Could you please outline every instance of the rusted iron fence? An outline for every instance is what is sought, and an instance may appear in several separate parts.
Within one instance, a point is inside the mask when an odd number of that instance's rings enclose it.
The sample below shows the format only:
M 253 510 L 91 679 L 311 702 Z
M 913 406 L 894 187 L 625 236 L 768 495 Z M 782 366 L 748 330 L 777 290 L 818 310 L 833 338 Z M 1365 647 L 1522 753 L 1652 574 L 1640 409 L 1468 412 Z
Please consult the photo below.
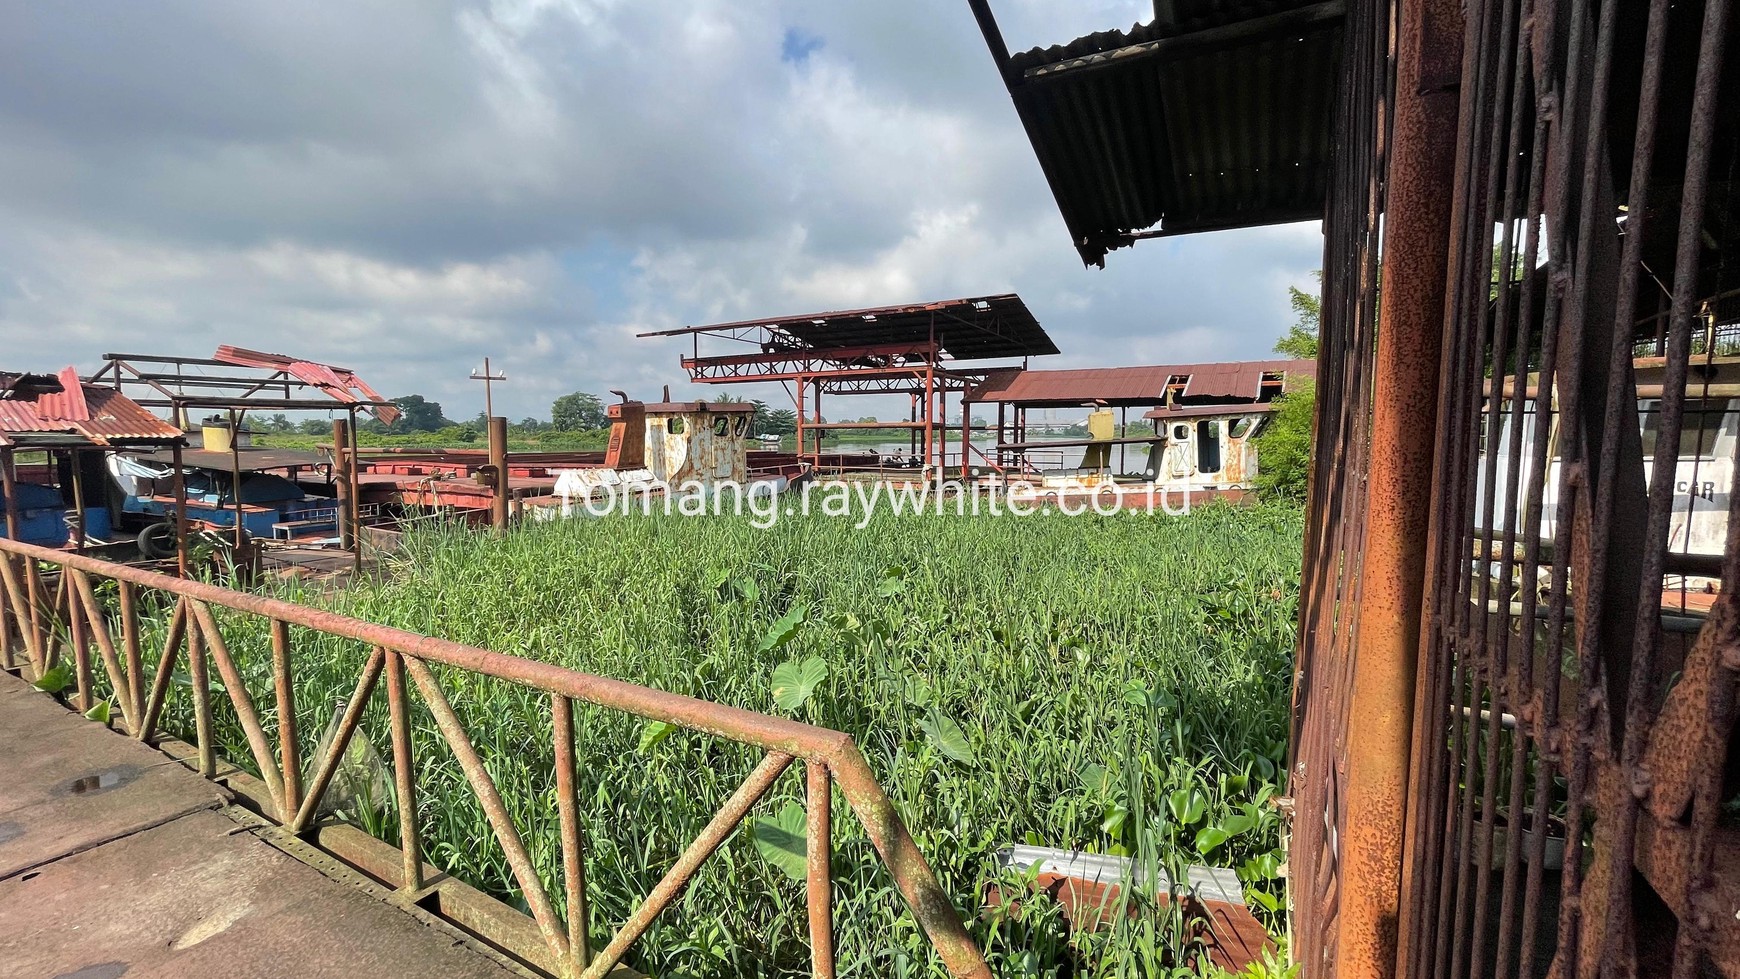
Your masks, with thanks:
M 262 814 L 297 835 L 312 836 L 318 812 L 377 687 L 385 685 L 390 715 L 391 754 L 399 817 L 399 891 L 414 898 L 426 886 L 415 799 L 418 765 L 410 729 L 411 690 L 420 696 L 485 813 L 558 975 L 607 976 L 794 761 L 804 762 L 807 793 L 807 905 L 814 975 L 834 976 L 830 817 L 832 791 L 838 785 L 946 968 L 955 976 L 989 977 L 987 965 L 854 741 L 842 733 L 425 636 L 289 602 L 0 539 L 0 649 L 37 677 L 70 666 L 74 705 L 90 710 L 99 680 L 106 680 L 122 723 L 135 739 L 155 738 L 173 676 L 184 666 L 192 695 L 198 770 L 209 778 L 220 771 L 212 704 L 227 695 L 269 799 Z M 575 704 L 592 705 L 758 747 L 766 755 L 602 949 L 591 949 L 586 927 L 584 840 L 581 835 L 575 752 Z M 528 687 L 548 695 L 560 833 L 561 881 L 567 913 L 560 916 L 486 766 L 430 666 L 435 665 Z M 371 649 L 335 732 L 301 784 L 291 625 L 366 644 Z M 276 731 L 268 731 L 213 610 L 240 612 L 269 631 Z M 169 622 L 162 649 L 142 649 L 140 607 L 147 591 L 169 603 Z M 113 602 L 99 596 L 99 586 L 112 581 L 118 589 Z
M 1397 882 L 1348 875 L 1359 818 L 1341 805 L 1363 762 L 1348 746 L 1371 719 L 1346 707 L 1367 650 L 1345 627 L 1370 561 L 1361 534 L 1376 500 L 1360 500 L 1362 419 L 1370 410 L 1354 381 L 1384 348 L 1345 283 L 1358 266 L 1348 243 L 1369 240 L 1372 217 L 1396 200 L 1391 154 L 1407 127 L 1382 136 L 1345 120 L 1327 230 L 1324 377 L 1348 380 L 1323 386 L 1296 715 L 1294 785 L 1299 815 L 1292 853 L 1299 953 L 1309 976 L 1372 975 L 1350 951 L 1344 910 L 1353 889 L 1393 887 L 1394 913 L 1356 937 L 1390 958 L 1381 973 L 1423 977 L 1740 976 L 1740 754 L 1734 745 L 1740 650 L 1740 495 L 1734 486 L 1737 416 L 1724 371 L 1740 352 L 1730 341 L 1740 316 L 1740 54 L 1730 0 L 1472 0 L 1464 5 L 1461 71 L 1422 79 L 1422 90 L 1456 85 L 1460 96 L 1454 189 L 1439 204 L 1450 217 L 1427 566 L 1416 582 L 1422 614 L 1405 744 L 1405 827 Z M 1355 116 L 1382 119 L 1388 99 L 1354 61 L 1343 86 Z M 1430 4 L 1357 4 L 1349 16 L 1373 25 L 1396 16 L 1404 64 L 1408 22 Z
M 1344 815 L 1346 747 L 1354 661 L 1354 616 L 1360 597 L 1374 368 L 1373 361 L 1388 121 L 1390 7 L 1385 3 L 1352 4 L 1344 42 L 1342 85 L 1336 110 L 1338 137 L 1329 211 L 1326 215 L 1315 442 L 1317 463 L 1311 480 L 1300 603 L 1300 634 L 1294 699 L 1289 780 L 1295 812 L 1288 856 L 1295 953 L 1308 967 L 1334 962 L 1338 948 L 1336 933 L 1343 882 L 1338 850 Z

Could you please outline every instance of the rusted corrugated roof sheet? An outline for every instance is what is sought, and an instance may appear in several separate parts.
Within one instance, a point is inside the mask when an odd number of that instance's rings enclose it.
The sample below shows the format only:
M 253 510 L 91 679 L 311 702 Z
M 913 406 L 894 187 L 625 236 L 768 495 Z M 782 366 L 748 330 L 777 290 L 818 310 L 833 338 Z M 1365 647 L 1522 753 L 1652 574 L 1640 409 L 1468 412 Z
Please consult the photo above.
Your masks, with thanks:
M 1166 403 L 1170 387 L 1173 402 L 1230 401 L 1255 401 L 1280 392 L 1262 389 L 1264 377 L 1278 375 L 1283 382 L 1289 376 L 1309 376 L 1315 373 L 1315 362 L 1306 360 L 1261 361 L 1064 370 L 1024 370 L 1017 368 L 994 371 L 968 395 L 967 401 L 1053 406 L 1083 405 L 1098 402 L 1113 406 L 1145 406 Z
M 1159 403 L 1165 400 L 1171 369 L 1166 367 L 1145 366 L 1097 369 L 1045 370 L 1014 370 L 995 373 L 969 395 L 968 401 L 1040 404 L 1079 405 L 1097 401 L 1112 405 L 1146 405 Z
M 1274 402 L 1258 402 L 1252 403 L 1183 405 L 1156 408 L 1143 414 L 1143 419 L 1162 420 L 1179 420 L 1226 415 L 1230 413 L 1266 413 L 1274 410 Z
M 69 365 L 59 373 L 58 378 L 61 390 L 57 391 L 46 391 L 36 397 L 36 411 L 40 417 L 71 421 L 84 421 L 91 417 L 83 386 L 75 367 Z
M 1143 237 L 1314 219 L 1321 216 L 1329 172 L 1335 85 L 1342 50 L 1344 0 L 1196 0 L 1167 4 L 1171 19 L 1087 36 L 1063 45 L 1009 55 L 985 0 L 971 2 L 1076 247 L 1086 264 L 1103 265 L 1105 252 Z
M 34 402 L 0 399 L 0 432 L 18 433 L 68 431 L 65 427 L 54 426 L 46 422 L 38 415 Z
M 1264 375 L 1273 373 L 1315 376 L 1315 361 L 1273 360 L 1189 365 L 1190 378 L 1182 395 L 1186 402 L 1204 399 L 1235 399 L 1256 400 L 1259 396 Z
M 796 315 L 689 327 L 639 334 L 644 337 L 723 332 L 762 328 L 801 349 L 824 350 L 927 342 L 934 331 L 945 354 L 960 360 L 1047 355 L 1060 352 L 1018 294 L 1000 294 L 991 296 Z
M 238 366 L 285 372 L 291 376 L 322 391 L 340 402 L 349 403 L 378 402 L 370 411 L 381 421 L 389 424 L 399 417 L 399 410 L 348 369 L 296 359 L 287 355 L 250 350 L 229 345 L 220 345 L 213 356 L 213 360 Z
M 59 374 L 60 390 L 50 390 L 41 385 L 11 397 L 0 398 L 0 433 L 7 435 L 7 444 L 30 445 L 32 435 L 59 442 L 82 441 L 97 445 L 152 444 L 181 440 L 184 433 L 111 387 L 81 383 L 75 368 L 69 366 Z

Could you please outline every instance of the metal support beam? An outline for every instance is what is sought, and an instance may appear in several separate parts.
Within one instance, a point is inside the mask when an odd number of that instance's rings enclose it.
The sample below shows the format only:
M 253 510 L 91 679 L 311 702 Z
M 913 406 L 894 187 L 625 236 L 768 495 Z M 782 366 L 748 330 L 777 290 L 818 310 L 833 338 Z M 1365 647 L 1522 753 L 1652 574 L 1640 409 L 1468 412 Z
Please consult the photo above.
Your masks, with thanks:
M 1463 20 L 1458 0 L 1407 0 L 1399 5 L 1394 119 L 1383 254 L 1369 470 L 1369 515 L 1356 628 L 1357 654 L 1350 699 L 1345 796 L 1337 970 L 1338 979 L 1385 979 L 1396 974 L 1405 823 L 1415 685 L 1428 554 L 1437 417 L 1456 153 Z
M 333 424 L 334 465 L 333 480 L 337 496 L 336 517 L 341 549 L 354 550 L 356 546 L 356 533 L 351 517 L 351 479 L 350 470 L 356 462 L 350 454 L 349 423 L 343 419 L 334 419 Z
M 508 524 L 511 489 L 509 483 L 507 441 L 507 418 L 491 416 L 488 420 L 488 441 L 489 463 L 495 475 L 495 492 L 492 498 L 492 526 L 504 532 Z

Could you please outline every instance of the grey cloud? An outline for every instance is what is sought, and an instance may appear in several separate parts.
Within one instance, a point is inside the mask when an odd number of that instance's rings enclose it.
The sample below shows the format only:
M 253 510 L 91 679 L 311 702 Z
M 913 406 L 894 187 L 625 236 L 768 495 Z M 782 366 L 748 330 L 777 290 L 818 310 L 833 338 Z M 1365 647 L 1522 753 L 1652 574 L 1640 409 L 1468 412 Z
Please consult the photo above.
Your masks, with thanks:
M 0 327 L 11 366 L 93 365 L 100 351 L 134 347 L 193 354 L 236 341 L 346 362 L 395 392 L 421 391 L 470 416 L 482 398 L 464 375 L 485 353 L 511 374 L 496 401 L 514 416 L 546 412 L 553 396 L 574 389 L 680 390 L 674 345 L 631 339 L 640 330 L 723 318 L 1011 290 L 1022 292 L 1066 351 L 1055 366 L 1265 355 L 1287 322 L 1286 283 L 1307 284 L 1321 247 L 1311 228 L 1272 229 L 1153 242 L 1112 254 L 1105 271 L 1082 269 L 966 5 L 927 0 L 678 4 L 504 0 L 482 3 L 310 7 L 237 4 L 12 5 L 0 25 Z M 1146 3 L 994 3 L 1013 48 L 1049 42 L 1142 19 Z M 781 58 L 787 30 L 822 42 L 796 65 Z

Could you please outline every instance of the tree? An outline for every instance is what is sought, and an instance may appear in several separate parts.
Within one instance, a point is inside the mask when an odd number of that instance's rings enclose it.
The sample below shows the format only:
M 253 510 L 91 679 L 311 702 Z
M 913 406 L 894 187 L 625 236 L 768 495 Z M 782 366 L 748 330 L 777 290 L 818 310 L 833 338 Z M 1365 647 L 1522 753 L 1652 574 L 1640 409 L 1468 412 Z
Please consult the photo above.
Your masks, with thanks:
M 301 434 L 312 436 L 329 436 L 332 431 L 332 424 L 330 420 L 309 419 L 304 421 L 297 427 Z
M 1308 489 L 1314 447 L 1312 443 L 1315 414 L 1315 384 L 1310 378 L 1290 382 L 1295 386 L 1275 400 L 1272 413 L 1254 441 L 1259 464 L 1255 485 L 1264 496 L 1302 501 Z
M 1266 496 L 1302 500 L 1307 492 L 1314 449 L 1315 385 L 1310 379 L 1289 379 L 1289 388 L 1274 401 L 1272 413 L 1254 441 L 1258 459 L 1257 489 Z M 1319 297 L 1289 286 L 1290 303 L 1298 319 L 1274 346 L 1275 352 L 1297 359 L 1317 359 L 1321 322 L 1321 302 Z M 1315 274 L 1321 283 L 1320 271 Z
M 284 413 L 277 413 L 269 417 L 262 419 L 253 423 L 260 431 L 271 434 L 282 434 L 289 433 L 295 430 L 295 426 Z
M 529 416 L 519 421 L 515 427 L 529 434 L 535 434 L 540 431 L 545 427 L 546 423 L 539 419 Z
M 387 428 L 391 434 L 403 434 L 421 432 L 435 432 L 454 424 L 443 415 L 442 405 L 418 395 L 414 394 L 392 399 L 400 412 L 400 417 Z
M 760 430 L 762 434 L 785 435 L 795 433 L 797 425 L 797 416 L 794 409 L 770 409 L 766 415 Z
M 574 431 L 603 428 L 608 422 L 605 406 L 597 396 L 583 392 L 575 392 L 560 397 L 552 404 L 551 417 L 551 427 L 557 431 Z
M 1274 352 L 1296 359 L 1316 360 L 1318 354 L 1321 319 L 1321 297 L 1289 286 L 1289 301 L 1297 320 L 1274 346 Z M 1320 284 L 1323 274 L 1319 271 L 1314 273 Z

